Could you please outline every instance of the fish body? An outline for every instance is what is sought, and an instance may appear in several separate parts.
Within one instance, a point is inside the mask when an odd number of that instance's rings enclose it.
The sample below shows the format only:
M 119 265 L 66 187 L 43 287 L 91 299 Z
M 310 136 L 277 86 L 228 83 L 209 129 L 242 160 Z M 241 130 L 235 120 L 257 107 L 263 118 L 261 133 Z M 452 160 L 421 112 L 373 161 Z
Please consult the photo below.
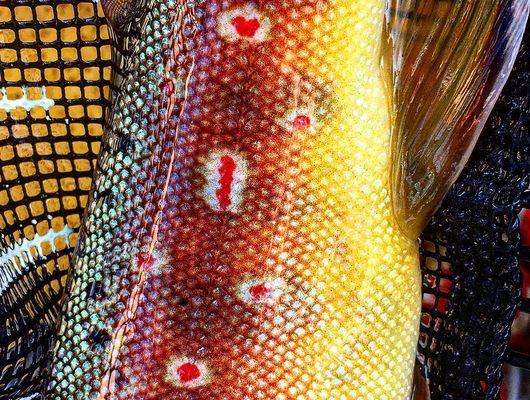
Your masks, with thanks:
M 410 393 L 420 306 L 420 277 L 416 243 L 400 232 L 390 206 L 389 174 L 391 122 L 389 94 L 379 67 L 384 8 L 383 1 L 275 1 L 260 5 L 250 2 L 170 2 L 150 1 L 140 35 L 125 63 L 126 68 L 100 161 L 100 167 L 73 269 L 73 282 L 60 332 L 49 395 L 51 399 L 407 399 Z M 127 140 L 129 146 L 113 145 Z
M 106 0 L 102 2 L 113 27 L 119 73 L 115 75 L 113 105 L 71 271 L 47 393 L 48 399 L 208 399 L 245 400 L 360 399 L 397 400 L 410 398 L 421 301 L 417 236 L 437 201 L 458 170 L 477 137 L 481 124 L 502 83 L 479 68 L 489 60 L 489 42 L 505 36 L 492 34 L 507 3 L 477 1 L 450 6 L 429 1 L 435 11 L 415 34 L 427 41 L 439 36 L 426 34 L 442 20 L 461 22 L 455 46 L 474 44 L 469 53 L 478 60 L 475 69 L 458 62 L 458 52 L 428 43 L 440 58 L 422 49 L 421 43 L 403 47 L 404 30 L 387 30 L 389 3 L 381 0 L 292 0 L 260 1 Z M 441 61 L 445 72 L 420 88 L 431 65 L 424 59 Z M 380 63 L 388 46 L 387 39 L 396 40 L 392 69 L 386 71 Z M 410 112 L 427 98 L 427 92 L 439 93 L 443 101 L 433 98 L 426 115 Z M 520 33 L 520 22 L 501 26 L 509 33 Z M 511 67 L 500 55 L 499 77 Z M 418 63 L 408 64 L 419 46 Z M 518 35 L 513 42 L 507 49 L 516 51 Z M 410 103 L 402 101 L 403 94 L 410 93 Z M 451 109 L 450 122 L 446 118 L 445 109 Z

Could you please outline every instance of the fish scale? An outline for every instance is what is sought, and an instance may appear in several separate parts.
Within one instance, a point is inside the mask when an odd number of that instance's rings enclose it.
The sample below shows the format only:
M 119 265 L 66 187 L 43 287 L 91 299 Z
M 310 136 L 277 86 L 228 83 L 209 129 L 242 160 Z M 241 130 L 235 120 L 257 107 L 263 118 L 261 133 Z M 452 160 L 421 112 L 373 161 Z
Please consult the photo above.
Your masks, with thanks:
M 148 399 L 172 398 L 217 399 L 331 399 L 354 398 L 405 399 L 409 395 L 417 334 L 420 294 L 416 244 L 399 233 L 389 207 L 388 172 L 390 129 L 386 95 L 378 68 L 378 36 L 382 28 L 383 2 L 316 2 L 276 1 L 260 7 L 249 2 L 197 2 L 195 6 L 157 1 L 148 6 L 140 37 L 123 63 L 131 74 L 124 76 L 99 164 L 100 170 L 77 251 L 72 284 L 61 327 L 49 395 L 53 399 L 85 398 Z M 187 59 L 185 66 L 172 65 L 169 73 L 180 73 L 178 87 L 186 87 L 183 99 L 177 90 L 166 99 L 159 89 L 170 75 L 164 68 L 172 32 L 157 21 L 172 21 L 179 12 L 190 24 L 176 59 Z M 125 153 L 112 144 L 122 135 L 130 137 L 134 152 Z M 87 296 L 88 282 L 103 281 L 101 297 Z M 228 180 L 222 159 L 234 165 Z M 354 39 L 360 35 L 372 36 L 364 45 Z M 103 190 L 110 190 L 108 197 L 97 198 Z M 373 232 L 387 233 L 376 239 Z
M 162 49 L 158 47 L 156 55 L 148 42 L 154 43 L 152 37 L 135 41 L 130 46 L 137 46 L 139 57 L 126 60 L 124 66 L 132 72 L 122 80 L 123 91 L 118 91 L 116 107 L 121 112 L 114 112 L 110 123 L 118 129 L 110 130 L 98 161 L 101 172 L 95 176 L 94 202 L 88 208 L 89 216 L 85 222 L 78 249 L 80 257 L 73 267 L 76 275 L 80 276 L 80 285 L 72 294 L 72 301 L 68 304 L 74 317 L 69 328 L 63 327 L 68 338 L 59 353 L 64 355 L 64 364 L 57 364 L 61 386 L 68 386 L 69 392 L 74 387 L 73 382 L 62 380 L 64 371 L 78 372 L 90 365 L 105 364 L 105 343 L 92 343 L 89 336 L 96 329 L 107 333 L 103 337 L 123 334 L 124 322 L 117 330 L 113 323 L 119 321 L 131 290 L 128 284 L 134 285 L 142 278 L 135 274 L 119 277 L 119 268 L 127 266 L 132 260 L 130 253 L 135 241 L 142 240 L 139 246 L 150 241 L 148 228 L 156 214 L 153 205 L 160 197 L 160 186 L 166 182 L 159 180 L 152 169 L 168 168 L 169 160 L 163 155 L 154 151 L 156 144 L 152 135 L 156 129 L 158 144 L 167 146 L 175 140 L 175 129 L 174 120 L 152 124 L 158 120 L 159 100 L 145 95 L 147 87 L 154 91 L 163 81 L 165 72 L 152 68 L 140 77 L 140 66 L 148 57 L 151 67 L 154 60 L 160 61 Z M 133 141 L 134 151 L 128 154 L 113 150 L 120 136 L 134 136 L 138 140 Z M 164 4 L 158 4 L 167 16 L 176 21 L 182 14 L 180 9 L 170 12 Z M 102 281 L 101 296 L 94 298 L 89 297 L 92 284 Z M 171 29 L 156 23 L 157 33 L 152 34 L 172 38 Z M 130 115 L 139 112 L 143 117 L 141 123 L 134 123 Z M 74 389 L 75 396 L 83 397 L 87 388 Z M 104 369 L 95 370 L 92 379 L 104 375 Z M 92 349 L 89 359 L 86 354 L 73 353 L 80 350 Z M 146 24 L 146 30 L 154 31 L 155 25 Z M 151 13 L 157 17 L 161 17 L 160 11 L 156 9 Z M 165 44 L 166 49 L 173 41 L 169 40 Z
M 426 93 L 415 91 L 403 74 L 388 80 L 381 66 L 386 5 L 384 1 L 320 0 L 235 1 L 150 1 L 135 3 L 104 0 L 119 48 L 114 57 L 122 72 L 116 76 L 113 107 L 73 265 L 47 394 L 50 399 L 357 399 L 406 399 L 410 396 L 420 308 L 420 276 L 416 235 L 441 193 L 436 184 L 448 185 L 480 128 L 462 123 L 468 136 L 448 158 L 418 160 L 418 154 L 441 154 L 436 136 L 451 144 L 457 141 L 458 130 L 431 131 L 408 114 Z M 451 90 L 478 71 L 472 68 L 451 76 L 450 87 L 428 112 L 429 123 L 453 127 L 470 110 L 484 116 L 489 105 L 472 90 L 463 98 Z M 472 7 L 442 7 L 443 13 L 465 18 L 470 8 L 479 10 L 479 25 L 486 33 L 495 19 L 478 0 Z M 499 88 L 484 73 L 473 90 L 490 83 L 485 92 Z M 433 118 L 452 104 L 454 122 Z M 393 103 L 407 90 L 413 90 L 411 104 Z M 398 198 L 391 189 L 402 172 L 415 177 L 398 183 Z M 445 79 L 428 82 L 437 90 Z M 485 40 L 477 44 L 478 53 L 489 43 Z M 496 73 L 510 66 L 500 63 Z

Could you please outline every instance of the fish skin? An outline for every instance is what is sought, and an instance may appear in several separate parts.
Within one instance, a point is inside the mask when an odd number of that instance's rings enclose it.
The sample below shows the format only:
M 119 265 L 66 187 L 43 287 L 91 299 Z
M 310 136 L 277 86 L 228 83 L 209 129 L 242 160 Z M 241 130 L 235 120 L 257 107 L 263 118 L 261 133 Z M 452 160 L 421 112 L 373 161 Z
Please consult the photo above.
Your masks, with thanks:
M 400 233 L 390 205 L 388 174 L 390 158 L 390 113 L 385 85 L 379 71 L 379 52 L 384 10 L 384 1 L 304 1 L 276 1 L 258 5 L 241 1 L 193 2 L 152 0 L 147 3 L 138 34 L 127 40 L 131 51 L 123 56 L 124 73 L 117 91 L 84 224 L 78 240 L 47 395 L 48 399 L 407 399 L 410 395 L 420 307 L 420 276 L 417 243 Z

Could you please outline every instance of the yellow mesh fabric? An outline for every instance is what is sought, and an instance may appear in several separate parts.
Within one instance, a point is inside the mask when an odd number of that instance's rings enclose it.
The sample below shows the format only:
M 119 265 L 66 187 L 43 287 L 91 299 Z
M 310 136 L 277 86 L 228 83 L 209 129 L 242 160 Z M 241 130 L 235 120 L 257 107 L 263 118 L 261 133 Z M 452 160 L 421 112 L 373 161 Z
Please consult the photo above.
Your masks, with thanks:
M 105 109 L 109 92 L 110 66 L 110 51 L 107 28 L 100 5 L 91 1 L 14 1 L 0 3 L 0 338 L 0 399 L 29 393 L 38 382 L 35 378 L 38 374 L 57 312 L 56 307 L 66 275 L 69 260 L 90 186 L 92 173 L 103 130 Z

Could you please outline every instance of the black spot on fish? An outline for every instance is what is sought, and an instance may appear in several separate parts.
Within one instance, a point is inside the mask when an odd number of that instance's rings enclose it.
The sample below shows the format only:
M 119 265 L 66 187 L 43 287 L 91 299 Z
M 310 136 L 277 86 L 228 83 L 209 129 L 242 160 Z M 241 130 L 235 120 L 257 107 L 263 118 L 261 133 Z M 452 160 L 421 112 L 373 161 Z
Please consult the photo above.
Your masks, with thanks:
M 98 329 L 91 332 L 88 338 L 88 340 L 92 342 L 94 345 L 99 346 L 105 346 L 110 340 L 110 336 L 108 332 L 104 329 Z
M 102 293 L 102 283 L 99 281 L 93 281 L 89 286 L 87 289 L 88 295 L 88 297 L 92 299 L 99 298 L 101 297 Z
M 97 193 L 97 197 L 98 199 L 103 198 L 109 197 L 112 193 L 112 190 L 109 188 Z
M 179 299 L 177 304 L 184 307 L 185 306 L 189 305 L 189 300 L 182 298 Z
M 118 152 L 123 152 L 121 153 L 127 154 L 131 153 L 133 149 L 133 145 L 131 140 L 129 136 L 123 134 L 119 136 L 118 141 L 118 147 L 117 145 Z
M 78 249 L 78 250 L 81 254 L 85 251 L 86 241 L 86 237 L 85 232 L 82 228 L 79 232 L 77 239 L 77 243 L 76 245 Z

